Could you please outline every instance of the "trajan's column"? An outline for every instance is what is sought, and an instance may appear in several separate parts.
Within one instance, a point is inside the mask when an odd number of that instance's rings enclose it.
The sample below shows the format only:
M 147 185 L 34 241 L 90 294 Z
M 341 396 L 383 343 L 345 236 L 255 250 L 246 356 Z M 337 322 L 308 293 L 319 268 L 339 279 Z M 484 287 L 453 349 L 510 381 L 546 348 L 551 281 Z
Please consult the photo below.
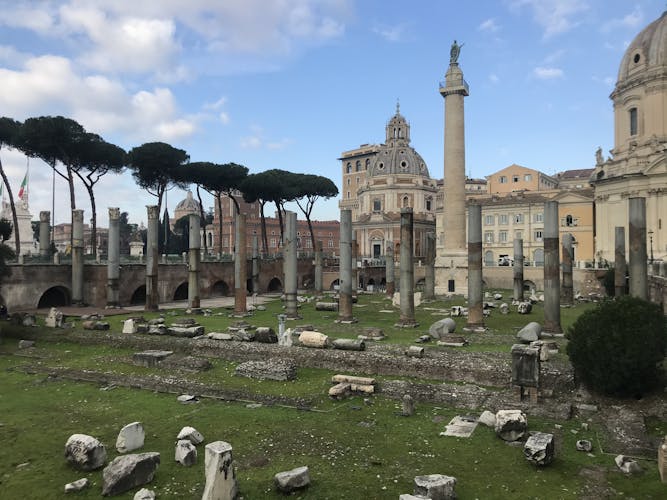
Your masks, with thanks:
M 443 212 L 436 221 L 437 241 L 437 254 L 435 268 L 435 291 L 437 295 L 456 294 L 467 294 L 467 261 L 465 190 L 465 145 L 464 122 L 464 97 L 469 95 L 468 85 L 464 79 L 458 61 L 462 45 L 454 41 L 451 47 L 449 67 L 445 76 L 445 81 L 440 84 L 439 92 L 445 100 L 444 155 L 444 195 Z

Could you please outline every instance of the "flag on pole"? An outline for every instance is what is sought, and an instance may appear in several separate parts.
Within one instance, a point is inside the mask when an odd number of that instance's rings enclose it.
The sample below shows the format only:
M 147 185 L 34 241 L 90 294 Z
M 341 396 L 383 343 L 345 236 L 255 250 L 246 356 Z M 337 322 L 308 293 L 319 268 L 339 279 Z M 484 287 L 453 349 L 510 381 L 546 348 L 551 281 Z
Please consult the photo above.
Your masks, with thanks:
M 26 173 L 20 187 L 18 194 L 18 198 L 22 200 L 25 194 L 27 186 L 28 178 L 28 174 Z

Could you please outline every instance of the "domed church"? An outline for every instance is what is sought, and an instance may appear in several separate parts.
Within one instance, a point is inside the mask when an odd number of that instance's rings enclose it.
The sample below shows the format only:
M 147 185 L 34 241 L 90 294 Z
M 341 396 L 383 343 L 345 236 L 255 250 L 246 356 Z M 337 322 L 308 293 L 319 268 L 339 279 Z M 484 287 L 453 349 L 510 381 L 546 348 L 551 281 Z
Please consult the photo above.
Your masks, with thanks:
M 400 208 L 409 207 L 413 208 L 414 240 L 414 256 L 424 257 L 426 250 L 426 233 L 435 231 L 437 181 L 430 178 L 428 169 L 423 159 L 410 144 L 410 125 L 402 115 L 398 103 L 395 112 L 386 125 L 385 143 L 378 145 L 365 144 L 356 149 L 344 152 L 341 157 L 343 186 L 340 209 L 351 209 L 353 230 L 356 235 L 360 258 L 384 258 L 387 246 L 391 244 L 395 252 L 399 252 L 400 230 Z
M 610 151 L 611 157 L 605 159 L 600 148 L 591 182 L 595 189 L 596 219 L 596 253 L 598 258 L 613 262 L 615 226 L 625 226 L 626 246 L 628 250 L 628 199 L 634 197 L 644 197 L 646 201 L 647 252 L 656 260 L 664 259 L 667 254 L 667 172 L 667 11 L 640 32 L 628 47 L 621 61 L 616 84 L 610 96 L 613 102 L 615 121 L 614 147 Z

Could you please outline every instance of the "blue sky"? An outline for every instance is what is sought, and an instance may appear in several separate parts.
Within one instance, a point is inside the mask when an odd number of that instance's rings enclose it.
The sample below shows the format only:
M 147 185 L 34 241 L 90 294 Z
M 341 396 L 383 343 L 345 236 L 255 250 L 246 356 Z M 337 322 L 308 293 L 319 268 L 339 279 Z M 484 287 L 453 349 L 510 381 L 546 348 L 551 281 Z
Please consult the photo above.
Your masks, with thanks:
M 666 9 L 663 0 L 520 0 L 474 1 L 424 0 L 406 3 L 392 0 L 101 0 L 39 1 L 0 0 L 0 114 L 22 120 L 32 116 L 61 114 L 78 120 L 85 128 L 127 149 L 156 139 L 186 150 L 194 161 L 237 162 L 256 172 L 276 168 L 328 176 L 340 187 L 339 154 L 363 143 L 382 143 L 385 123 L 394 113 L 397 99 L 411 126 L 412 145 L 425 159 L 432 177 L 443 177 L 444 102 L 437 90 L 449 63 L 449 48 L 454 39 L 464 44 L 459 61 L 471 91 L 465 102 L 467 174 L 479 178 L 515 163 L 551 174 L 562 170 L 593 167 L 596 147 L 613 148 L 613 111 L 610 99 L 622 54 L 636 34 Z M 100 224 L 107 224 L 107 206 L 119 206 L 135 222 L 146 221 L 145 207 L 155 199 L 137 188 L 128 174 L 106 178 L 96 191 Z M 32 214 L 51 209 L 51 176 L 47 166 L 31 159 L 30 205 Z M 20 153 L 2 150 L 0 156 L 16 192 L 26 170 L 26 159 Z M 65 182 L 57 181 L 55 223 L 69 221 L 69 206 Z M 338 219 L 337 198 L 317 204 L 313 215 L 321 219 Z M 79 188 L 76 204 L 91 216 L 86 194 Z M 170 212 L 185 193 L 172 190 L 167 196 Z

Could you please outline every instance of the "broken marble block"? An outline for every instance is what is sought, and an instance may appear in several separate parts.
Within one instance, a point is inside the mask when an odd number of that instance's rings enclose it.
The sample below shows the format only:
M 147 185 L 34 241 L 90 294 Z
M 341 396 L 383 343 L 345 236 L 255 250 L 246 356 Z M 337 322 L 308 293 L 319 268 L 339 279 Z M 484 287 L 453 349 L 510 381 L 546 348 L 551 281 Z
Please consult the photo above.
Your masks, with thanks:
M 98 440 L 91 436 L 83 434 L 73 434 L 68 439 L 65 446 L 65 459 L 77 469 L 85 471 L 91 471 L 102 467 L 106 461 L 107 455 L 105 446 Z
M 267 361 L 247 361 L 238 365 L 235 370 L 235 375 L 262 380 L 268 380 L 287 381 L 296 379 L 296 366 L 293 362 L 286 360 L 271 360 Z
M 154 491 L 146 488 L 142 488 L 136 492 L 133 498 L 133 500 L 153 500 L 157 497 L 156 496 Z
M 521 438 L 525 433 L 527 429 L 527 424 L 526 415 L 520 410 L 499 410 L 496 414 L 495 432 L 502 440 L 510 442 L 515 441 Z
M 535 322 L 530 322 L 520 330 L 517 334 L 517 340 L 522 343 L 528 343 L 539 340 L 541 337 L 542 327 L 539 323 Z
M 206 445 L 205 450 L 205 487 L 201 500 L 235 499 L 238 493 L 238 486 L 232 453 L 233 449 L 230 443 L 222 441 L 216 441 Z
M 69 493 L 81 491 L 89 486 L 89 478 L 82 478 L 72 482 L 65 485 L 64 489 L 65 493 Z
M 615 457 L 615 462 L 619 469 L 623 472 L 627 474 L 634 474 L 641 473 L 642 469 L 640 465 L 634 460 L 629 457 L 623 455 L 619 455 Z
M 182 439 L 177 442 L 175 449 L 175 461 L 179 463 L 184 466 L 188 467 L 196 464 L 197 460 L 197 450 L 193 444 L 187 439 Z
M 310 485 L 309 468 L 306 466 L 302 466 L 291 470 L 277 473 L 274 477 L 274 483 L 277 489 L 282 493 L 289 494 L 296 490 L 305 488 Z
M 457 498 L 456 494 L 454 490 L 457 481 L 455 477 L 448 476 L 440 474 L 432 474 L 428 475 L 416 476 L 414 479 L 414 495 L 418 495 L 435 500 L 448 500 Z
M 192 444 L 197 445 L 204 441 L 204 436 L 198 431 L 194 427 L 188 426 L 184 426 L 181 430 L 177 436 L 177 440 L 189 440 Z
M 173 354 L 173 351 L 161 350 L 149 350 L 141 352 L 135 353 L 134 352 L 132 360 L 134 365 L 148 367 L 155 367 L 162 361 Z
M 538 466 L 544 466 L 548 465 L 553 461 L 555 454 L 554 435 L 549 433 L 537 432 L 529 437 L 524 446 L 523 452 L 526 459 L 530 462 Z
M 156 452 L 149 452 L 145 453 L 125 455 L 116 457 L 103 471 L 103 479 L 102 496 L 111 496 L 120 494 L 134 488 L 151 482 L 160 463 L 160 454 Z
M 120 431 L 117 437 L 116 444 L 116 448 L 119 453 L 124 453 L 144 447 L 145 432 L 143 426 L 140 422 L 132 422 L 132 423 L 125 425 Z
M 449 318 L 444 318 L 433 323 L 429 328 L 429 334 L 435 339 L 440 340 L 444 335 L 450 334 L 454 332 L 456 328 L 456 323 L 453 319 Z

